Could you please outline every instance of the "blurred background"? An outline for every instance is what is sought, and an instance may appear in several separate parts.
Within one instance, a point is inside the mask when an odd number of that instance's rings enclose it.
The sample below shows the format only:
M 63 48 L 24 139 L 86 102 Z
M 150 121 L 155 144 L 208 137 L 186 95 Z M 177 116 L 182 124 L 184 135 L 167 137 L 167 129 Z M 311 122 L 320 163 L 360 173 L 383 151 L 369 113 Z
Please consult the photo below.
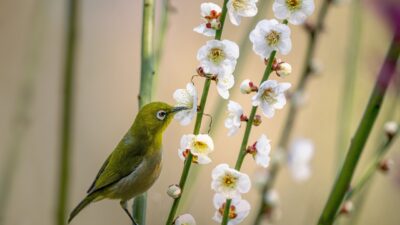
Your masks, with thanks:
M 13 168 L 14 173 L 2 223 L 9 225 L 45 225 L 54 224 L 59 156 L 62 80 L 66 18 L 66 2 L 58 0 L 0 0 L 0 169 L 4 170 L 5 162 L 14 157 Z M 76 59 L 72 143 L 72 170 L 69 200 L 69 210 L 81 200 L 103 162 L 130 126 L 138 110 L 137 96 L 139 91 L 140 66 L 141 10 L 143 1 L 125 0 L 80 0 L 79 30 Z M 280 173 L 276 186 L 280 196 L 280 219 L 274 224 L 281 225 L 315 224 L 321 212 L 333 183 L 337 166 L 336 146 L 339 112 L 345 68 L 350 20 L 354 12 L 349 0 L 343 0 L 332 5 L 327 16 L 323 32 L 317 44 L 315 60 L 321 71 L 310 79 L 305 95 L 306 103 L 300 111 L 293 132 L 293 137 L 304 137 L 314 141 L 315 153 L 312 163 L 312 177 L 303 183 L 295 182 L 286 168 Z M 173 103 L 172 94 L 175 89 L 182 88 L 189 82 L 198 64 L 196 57 L 197 50 L 209 39 L 192 31 L 201 21 L 199 8 L 202 1 L 171 0 L 170 4 L 175 9 L 170 14 L 155 100 Z M 369 6 L 362 6 L 363 15 L 355 92 L 352 131 L 356 128 L 391 38 L 390 30 Z M 214 123 L 213 130 L 216 149 L 211 156 L 213 163 L 202 167 L 196 174 L 197 182 L 185 205 L 180 209 L 181 213 L 191 213 L 199 224 L 218 224 L 211 219 L 214 214 L 212 202 L 213 192 L 210 187 L 212 168 L 223 162 L 233 165 L 236 159 L 243 130 L 233 138 L 226 136 L 227 131 L 221 123 Z M 394 171 L 386 175 L 378 174 L 371 187 L 359 223 L 366 225 L 400 225 L 400 179 L 400 142 L 396 141 L 387 157 L 397 160 Z M 167 187 L 179 181 L 183 163 L 178 157 L 177 151 L 181 134 L 192 133 L 193 123 L 184 128 L 174 121 L 164 136 L 164 160 L 163 171 L 159 179 L 149 192 L 148 205 L 148 225 L 163 224 L 167 217 L 172 201 L 166 194 Z M 131 224 L 117 202 L 106 200 L 87 207 L 71 224 Z M 283 80 L 296 84 L 301 73 L 307 38 L 306 33 L 301 26 L 292 26 L 293 52 L 282 58 L 293 66 L 292 76 L 284 79 L 271 75 L 275 79 Z M 355 176 L 360 174 L 375 148 L 386 115 L 398 106 L 398 101 L 393 105 L 394 91 L 390 90 Z M 261 126 L 254 129 L 250 138 L 251 144 L 264 132 L 276 145 L 287 111 L 288 107 L 277 113 L 273 119 L 264 118 Z M 242 69 L 241 79 L 248 78 L 257 81 L 262 77 L 264 63 L 251 51 Z M 227 19 L 222 38 L 239 42 L 250 24 L 250 19 L 243 19 L 241 26 L 233 26 Z M 254 184 L 251 192 L 243 196 L 250 202 L 253 209 L 242 224 L 252 224 L 260 196 Z M 212 113 L 218 96 L 216 89 L 212 86 L 205 112 Z M 252 160 L 246 159 L 241 170 L 253 177 L 258 170 Z M 250 96 L 235 94 L 232 99 L 242 104 L 247 112 L 251 108 Z M 21 124 L 16 114 L 21 107 L 27 116 Z M 270 5 L 262 12 L 267 19 L 273 17 Z M 196 86 L 200 92 L 204 81 L 195 77 Z M 316 11 L 310 20 L 315 20 L 321 1 L 316 0 Z M 209 119 L 205 119 L 202 125 L 205 131 Z M 238 79 L 233 90 L 238 93 Z M 157 14 L 159 19 L 160 8 L 158 3 Z M 17 131 L 16 125 L 23 127 Z

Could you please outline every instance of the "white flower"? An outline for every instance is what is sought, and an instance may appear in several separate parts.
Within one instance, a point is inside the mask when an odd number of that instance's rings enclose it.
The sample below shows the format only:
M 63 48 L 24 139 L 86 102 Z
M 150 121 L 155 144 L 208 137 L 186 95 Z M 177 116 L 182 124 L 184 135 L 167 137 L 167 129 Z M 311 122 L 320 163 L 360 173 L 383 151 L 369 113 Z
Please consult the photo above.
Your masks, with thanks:
M 200 66 L 206 74 L 214 74 L 214 75 L 227 73 L 228 71 L 233 72 L 235 68 L 237 60 L 239 56 L 239 48 L 237 44 L 231 41 L 227 40 L 221 40 L 223 41 L 215 40 L 210 40 L 204 45 L 200 48 L 197 54 L 197 58 L 200 62 Z
M 294 179 L 298 181 L 303 181 L 309 178 L 311 174 L 311 170 L 309 164 L 313 156 L 314 151 L 314 147 L 312 141 L 307 139 L 299 138 L 294 140 L 290 146 L 289 150 L 288 161 L 288 165 Z
M 298 25 L 304 23 L 307 17 L 311 15 L 315 9 L 314 0 L 275 0 L 273 4 L 273 11 L 275 15 L 278 19 L 288 19 L 289 22 L 295 25 Z
M 195 219 L 194 219 L 192 215 L 188 214 L 184 214 L 179 216 L 178 217 L 174 222 L 174 225 L 196 225 Z
M 246 80 L 243 80 L 240 86 L 240 90 L 242 94 L 249 94 L 253 91 L 252 86 L 254 86 L 254 84 L 248 79 L 244 79 Z
M 253 147 L 254 149 L 255 150 L 250 152 L 255 160 L 257 165 L 261 166 L 265 168 L 268 167 L 270 160 L 270 154 L 271 148 L 270 141 L 267 137 L 267 136 L 263 134 L 257 141 Z
M 248 215 L 250 211 L 250 205 L 248 201 L 244 200 L 239 196 L 232 199 L 229 212 L 229 218 L 228 225 L 235 225 L 241 223 Z M 224 195 L 217 193 L 214 196 L 213 200 L 214 206 L 217 210 L 214 215 L 213 219 L 219 223 L 221 223 L 223 217 L 226 200 L 227 200 Z
M 289 27 L 287 25 L 279 23 L 276 19 L 272 19 L 270 20 L 263 20 L 258 23 L 253 31 L 252 30 L 249 36 L 250 40 L 253 44 L 253 51 L 257 54 L 263 59 L 269 58 L 270 53 L 275 50 L 279 52 L 284 55 L 288 54 L 290 51 L 292 46 L 290 36 L 291 32 Z
M 229 0 L 227 4 L 227 7 L 229 16 L 231 23 L 237 26 L 239 25 L 241 21 L 241 17 L 251 17 L 256 15 L 258 11 L 256 4 L 259 0 Z
M 229 98 L 229 89 L 231 89 L 233 87 L 234 83 L 234 76 L 230 73 L 225 73 L 227 74 L 220 75 L 218 76 L 217 81 L 217 90 L 219 94 L 222 98 L 227 99 Z
M 228 136 L 230 136 L 234 135 L 241 126 L 241 118 L 243 114 L 243 110 L 241 105 L 238 103 L 230 100 L 227 106 L 228 112 L 228 116 L 225 120 L 225 127 L 229 129 L 228 134 Z
M 181 126 L 182 125 L 188 125 L 197 113 L 197 93 L 196 89 L 192 83 L 188 83 L 186 87 L 186 89 L 178 89 L 174 92 L 173 97 L 177 103 L 174 105 L 176 106 L 189 108 L 189 110 L 184 110 L 176 113 L 174 117 L 176 120 L 180 121 Z
M 193 155 L 193 162 L 200 164 L 207 164 L 211 162 L 211 160 L 208 156 L 208 154 L 212 152 L 214 149 L 214 145 L 213 141 L 209 135 L 205 134 L 199 134 L 197 135 L 190 134 L 186 135 L 183 135 L 180 142 L 180 147 L 178 151 L 179 158 L 180 157 L 184 161 L 190 151 Z
M 285 62 L 281 62 L 283 63 L 279 63 L 278 67 L 277 65 L 276 74 L 280 77 L 285 77 L 290 75 L 292 71 L 292 68 L 290 64 Z
M 279 83 L 275 80 L 268 80 L 263 82 L 260 86 L 256 95 L 252 97 L 252 102 L 253 106 L 260 106 L 262 110 L 264 115 L 269 118 L 273 117 L 275 113 L 275 109 L 282 109 L 286 103 L 285 91 L 291 87 L 291 83 Z
M 217 192 L 223 194 L 227 198 L 233 198 L 239 196 L 243 193 L 247 193 L 250 189 L 251 183 L 248 175 L 231 168 L 226 164 L 221 164 L 213 169 L 212 174 L 212 179 L 211 188 Z
M 193 30 L 196 32 L 210 37 L 215 36 L 216 30 L 220 29 L 220 21 L 219 19 L 221 14 L 221 10 L 220 6 L 210 2 L 206 3 L 202 3 L 200 7 L 201 9 L 201 15 L 205 22 L 200 25 Z

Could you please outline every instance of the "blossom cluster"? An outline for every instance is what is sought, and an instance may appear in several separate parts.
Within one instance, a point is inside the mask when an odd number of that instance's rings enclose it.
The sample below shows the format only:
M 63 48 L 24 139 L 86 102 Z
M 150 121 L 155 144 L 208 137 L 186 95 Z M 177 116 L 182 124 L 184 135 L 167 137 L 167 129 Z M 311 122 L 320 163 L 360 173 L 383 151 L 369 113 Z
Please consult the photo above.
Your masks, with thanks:
M 202 3 L 200 7 L 200 14 L 203 22 L 193 29 L 194 31 L 207 37 L 214 37 L 215 39 L 207 41 L 205 45 L 201 46 L 197 53 L 199 64 L 197 71 L 198 75 L 215 82 L 218 94 L 225 99 L 229 99 L 230 95 L 229 90 L 233 87 L 235 82 L 234 73 L 239 55 L 239 47 L 235 42 L 228 40 L 220 40 L 216 37 L 218 32 L 223 26 L 221 22 L 221 16 L 225 15 L 223 10 L 227 10 L 230 22 L 235 26 L 239 26 L 243 17 L 254 17 L 258 11 L 257 4 L 258 0 L 229 0 L 224 8 L 212 2 Z M 314 10 L 314 0 L 275 0 L 272 8 L 277 19 L 261 20 L 251 32 L 249 38 L 253 45 L 253 50 L 267 64 L 272 65 L 272 69 L 280 77 L 284 77 L 290 74 L 292 69 L 288 63 L 270 56 L 272 52 L 286 55 L 292 50 L 291 31 L 287 23 L 298 25 L 304 23 L 306 19 Z M 227 200 L 231 200 L 228 215 L 229 225 L 240 224 L 249 213 L 250 205 L 241 195 L 247 193 L 252 186 L 248 175 L 239 171 L 240 168 L 232 168 L 227 164 L 219 164 L 212 171 L 211 189 L 215 191 L 213 202 L 216 210 L 213 220 L 221 222 L 223 218 Z M 240 91 L 244 94 L 255 93 L 251 100 L 252 106 L 259 107 L 265 117 L 272 118 L 277 110 L 282 109 L 286 103 L 286 91 L 291 87 L 290 83 L 266 80 L 257 86 L 249 79 L 245 79 L 240 86 Z M 193 163 L 202 164 L 208 164 L 212 161 L 209 155 L 214 149 L 213 139 L 207 134 L 187 134 L 182 136 L 178 152 L 179 158 L 185 161 L 190 154 Z M 176 113 L 175 118 L 183 125 L 187 125 L 193 120 L 199 109 L 198 104 L 198 96 L 194 83 L 188 83 L 185 89 L 177 89 L 173 95 L 177 106 L 183 106 L 189 109 Z M 227 106 L 227 117 L 224 124 L 228 131 L 228 137 L 237 134 L 243 123 L 252 123 L 251 125 L 257 126 L 261 125 L 261 116 L 252 114 L 252 119 L 245 115 L 243 107 L 237 102 L 230 100 Z M 267 135 L 262 134 L 260 138 L 245 149 L 247 155 L 251 155 L 257 165 L 267 169 L 270 162 L 271 145 Z M 291 169 L 301 181 L 309 175 L 308 163 L 312 155 L 312 150 L 307 150 L 305 155 L 294 147 L 288 161 L 292 163 Z M 193 217 L 189 215 L 184 215 L 176 219 L 175 224 L 195 224 Z M 304 140 L 301 145 L 307 149 L 312 149 L 312 145 Z M 176 192 L 171 190 L 172 195 Z

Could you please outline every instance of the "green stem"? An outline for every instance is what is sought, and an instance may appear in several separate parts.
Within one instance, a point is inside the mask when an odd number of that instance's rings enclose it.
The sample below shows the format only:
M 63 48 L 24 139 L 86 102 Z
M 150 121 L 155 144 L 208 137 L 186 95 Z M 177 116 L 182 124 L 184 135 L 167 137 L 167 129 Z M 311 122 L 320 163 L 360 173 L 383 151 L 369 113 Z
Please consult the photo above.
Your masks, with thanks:
M 357 224 L 369 192 L 372 183 L 373 177 L 371 177 L 369 182 L 368 183 L 364 185 L 363 190 L 359 191 L 356 197 L 353 198 L 354 205 L 356 206 L 356 210 L 354 210 L 351 214 L 351 218 L 348 220 L 346 220 L 346 224 L 352 225 L 356 225 Z M 396 91 L 395 95 L 392 99 L 391 101 L 387 101 L 385 104 L 388 106 L 386 112 L 383 117 L 386 121 L 394 119 L 392 118 L 397 118 L 397 122 L 400 115 L 396 115 L 396 109 L 400 109 L 400 107 L 395 107 L 397 108 L 393 109 L 393 106 L 397 106 L 398 101 L 400 98 L 400 89 L 396 89 Z M 377 149 L 375 156 L 381 151 L 379 151 L 382 147 L 386 139 L 382 141 L 380 137 L 379 136 L 379 140 L 377 140 L 377 142 L 381 142 L 374 148 Z M 384 126 L 383 122 L 382 124 L 378 124 L 381 126 Z M 400 133 L 396 133 L 396 137 L 398 134 Z M 394 82 L 392 84 L 396 85 Z
M 140 80 L 139 101 L 139 106 L 140 108 L 151 101 L 152 97 L 153 87 L 153 80 L 155 72 L 154 67 L 154 60 L 153 39 L 154 26 L 155 8 L 155 4 L 154 0 L 143 0 L 142 30 L 141 49 L 141 76 Z
M 246 149 L 248 144 L 248 140 L 250 135 L 253 122 L 256 112 L 258 108 L 257 106 L 253 106 L 249 117 L 247 122 L 245 131 L 240 148 L 238 157 L 235 165 L 235 169 L 239 171 L 240 170 L 245 157 L 247 154 Z M 269 78 L 270 73 L 271 75 L 272 69 L 272 64 L 275 58 L 276 52 L 277 51 L 272 51 L 268 59 L 268 63 L 265 70 L 261 81 L 260 84 Z M 229 198 L 226 202 L 225 206 L 224 213 L 221 225 L 225 225 L 228 223 L 229 217 L 229 211 L 231 203 L 232 202 Z
M 339 168 L 343 161 L 345 154 L 346 147 L 348 146 L 351 134 L 353 107 L 353 103 L 355 91 L 355 84 L 357 73 L 357 64 L 360 46 L 361 42 L 362 16 L 362 9 L 360 0 L 353 0 L 351 7 L 352 11 L 351 16 L 351 24 L 349 34 L 349 40 L 347 48 L 348 50 L 346 54 L 346 60 L 345 62 L 346 68 L 341 98 L 341 105 L 339 108 L 339 124 L 337 132 L 337 162 L 335 165 Z
M 197 112 L 195 124 L 193 134 L 197 135 L 200 131 L 203 114 L 206 103 L 211 82 L 210 78 L 205 80 L 202 94 L 199 107 L 199 111 Z M 179 185 L 183 193 L 184 189 L 185 191 L 185 186 L 190 169 L 192 162 L 193 154 L 189 153 L 185 161 L 180 180 Z M 223 6 L 220 19 L 221 27 L 220 29 L 216 31 L 215 40 L 221 40 L 222 32 L 223 32 L 224 24 L 227 12 L 226 3 L 227 5 L 228 0 L 224 0 Z M 167 221 L 165 225 L 171 225 L 173 222 L 179 205 L 182 197 L 177 197 L 174 201 L 171 207 Z
M 160 73 L 160 71 L 159 70 L 165 44 L 167 30 L 168 30 L 169 21 L 170 7 L 170 1 L 168 0 L 163 0 L 162 2 L 161 11 L 161 15 L 159 19 L 160 23 L 159 33 L 157 35 L 157 40 L 155 49 L 154 64 L 154 69 L 155 73 L 153 79 L 153 91 L 152 95 L 154 96 L 156 94 L 158 81 Z
M 76 49 L 76 39 L 78 30 L 77 27 L 77 23 L 79 12 L 78 0 L 69 0 L 68 3 L 67 23 L 65 53 L 64 75 L 63 82 L 64 86 L 63 89 L 61 134 L 60 159 L 60 164 L 58 179 L 58 190 L 57 205 L 56 224 L 61 225 L 66 224 L 66 211 L 68 204 L 68 199 L 70 179 L 71 144 L 73 103 L 74 81 L 74 76 Z
M 152 98 L 154 78 L 155 73 L 154 62 L 153 36 L 155 19 L 155 4 L 154 0 L 143 0 L 142 30 L 141 47 L 141 70 L 140 87 L 138 99 L 139 99 L 139 108 L 151 102 Z M 132 207 L 133 216 L 137 222 L 141 225 L 145 225 L 146 221 L 147 194 L 143 193 L 141 196 L 137 196 L 134 201 Z
M 354 196 L 362 191 L 372 179 L 380 163 L 383 159 L 386 153 L 387 153 L 391 146 L 394 142 L 399 133 L 398 131 L 394 135 L 390 137 L 387 135 L 385 135 L 385 139 L 378 148 L 374 157 L 371 161 L 369 165 L 362 175 L 361 177 L 355 184 L 347 193 L 345 196 L 344 201 L 351 200 Z
M 349 186 L 363 149 L 379 112 L 388 86 L 390 81 L 393 76 L 398 58 L 400 53 L 400 41 L 393 37 L 393 39 L 384 62 L 382 66 L 373 90 L 363 116 L 353 138 L 343 165 L 338 177 L 332 189 L 331 193 L 318 222 L 319 225 L 328 225 L 333 224 L 335 216 L 344 198 Z
M 35 81 L 38 75 L 38 66 L 42 60 L 41 53 L 43 48 L 47 18 L 48 14 L 48 6 L 41 0 L 36 2 L 32 11 L 32 14 L 29 33 L 30 35 L 27 39 L 26 47 L 27 51 L 24 60 L 25 69 L 24 67 L 23 78 L 22 83 L 18 90 L 18 95 L 16 101 L 16 107 L 14 110 L 13 117 L 10 128 L 11 136 L 10 141 L 6 143 L 5 151 L 6 151 L 4 158 L 1 161 L 0 190 L 0 225 L 6 224 L 5 217 L 10 198 L 13 193 L 14 182 L 19 166 L 20 160 L 20 156 L 24 148 L 25 139 L 31 125 L 31 110 L 34 99 L 35 85 Z
M 312 73 L 312 62 L 315 52 L 317 42 L 322 30 L 324 23 L 331 1 L 332 0 L 325 0 L 322 5 L 317 18 L 317 23 L 313 29 L 309 30 L 308 34 L 308 38 L 307 51 L 305 55 L 302 72 L 300 78 L 299 82 L 294 92 L 302 95 L 306 87 L 307 82 L 309 78 Z M 297 105 L 290 101 L 289 110 L 278 143 L 278 149 L 283 149 L 281 150 L 286 151 L 293 129 L 294 124 L 296 120 L 298 113 L 298 109 Z M 266 184 L 262 187 L 261 195 L 270 191 L 274 185 L 281 166 L 281 162 L 273 160 L 268 170 L 268 178 Z M 260 204 L 254 224 L 257 225 L 261 224 L 264 212 L 267 207 L 268 207 L 264 201 L 260 201 Z

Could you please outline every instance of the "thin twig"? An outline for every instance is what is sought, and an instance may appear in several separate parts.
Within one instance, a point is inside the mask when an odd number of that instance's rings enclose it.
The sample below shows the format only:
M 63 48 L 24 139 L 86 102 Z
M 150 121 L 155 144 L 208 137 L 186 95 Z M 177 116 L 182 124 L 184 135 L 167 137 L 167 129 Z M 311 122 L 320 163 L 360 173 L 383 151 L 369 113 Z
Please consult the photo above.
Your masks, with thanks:
M 197 113 L 193 134 L 197 135 L 200 131 L 204 110 L 206 103 L 211 82 L 211 79 L 205 79 L 203 90 L 200 102 L 200 109 Z M 185 161 L 180 180 L 179 185 L 183 193 L 184 189 L 185 191 L 185 186 L 189 172 L 192 162 L 193 155 L 189 151 L 189 153 Z M 227 11 L 227 7 L 226 7 L 228 0 L 224 0 L 222 9 L 220 19 L 221 28 L 216 31 L 215 40 L 221 40 L 221 38 L 225 22 Z M 170 210 L 166 225 L 170 225 L 172 224 L 182 197 L 177 197 L 174 201 Z
M 69 0 L 67 8 L 67 23 L 66 36 L 64 73 L 63 84 L 63 96 L 61 133 L 60 152 L 59 159 L 60 165 L 58 179 L 58 190 L 57 205 L 56 224 L 61 225 L 66 224 L 66 211 L 68 204 L 68 199 L 70 179 L 71 151 L 71 141 L 73 114 L 73 103 L 74 83 L 75 73 L 76 51 L 76 42 L 78 30 L 77 25 L 79 13 L 79 4 L 78 0 Z
M 388 86 L 394 74 L 396 68 L 396 64 L 400 53 L 400 41 L 395 37 L 394 37 L 378 76 L 373 90 L 363 116 L 353 138 L 343 165 L 341 170 L 333 187 L 330 195 L 318 222 L 319 225 L 328 225 L 333 224 L 335 216 L 345 196 L 348 189 L 360 157 L 363 151 L 364 147 L 381 107 Z

